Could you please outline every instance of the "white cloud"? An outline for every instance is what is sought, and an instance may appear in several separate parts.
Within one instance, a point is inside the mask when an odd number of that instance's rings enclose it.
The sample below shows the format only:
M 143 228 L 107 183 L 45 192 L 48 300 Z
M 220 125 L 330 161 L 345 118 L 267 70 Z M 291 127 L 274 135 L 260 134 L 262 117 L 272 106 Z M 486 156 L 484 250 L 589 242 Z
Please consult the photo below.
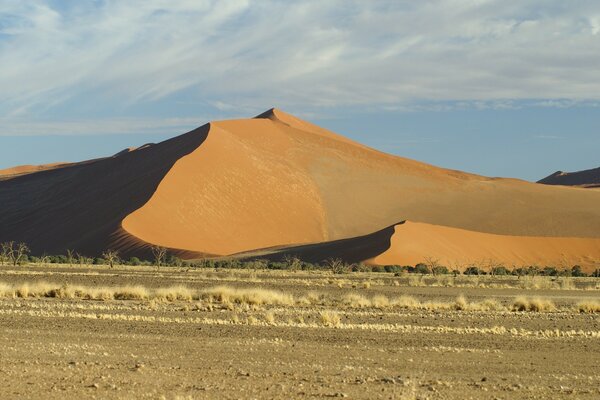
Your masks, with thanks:
M 0 0 L 0 116 L 14 118 L 59 108 L 68 100 L 101 108 L 108 104 L 126 107 L 174 96 L 181 90 L 194 90 L 194 97 L 221 110 L 269 105 L 309 109 L 324 106 L 364 105 L 411 110 L 423 103 L 453 101 L 477 107 L 514 107 L 513 101 L 538 99 L 546 104 L 600 100 L 600 42 L 598 38 L 600 4 L 596 1 L 522 0 L 514 3 L 500 0 L 360 1 L 338 0 L 293 2 L 266 0 L 258 2 L 225 0 L 184 1 L 166 0 L 79 2 L 23 2 L 15 0 Z

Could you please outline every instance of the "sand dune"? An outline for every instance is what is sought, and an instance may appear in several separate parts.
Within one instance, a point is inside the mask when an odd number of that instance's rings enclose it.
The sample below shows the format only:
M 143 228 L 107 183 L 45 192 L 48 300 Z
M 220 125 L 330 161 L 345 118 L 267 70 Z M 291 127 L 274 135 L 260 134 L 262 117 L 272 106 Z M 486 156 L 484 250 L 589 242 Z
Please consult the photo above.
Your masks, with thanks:
M 0 170 L 0 179 L 6 179 L 17 176 L 49 170 L 55 169 L 71 165 L 71 163 L 66 163 L 56 162 L 58 163 L 53 163 L 38 165 L 22 165 Z
M 461 270 L 470 265 L 486 266 L 491 262 L 510 266 L 529 265 L 566 267 L 581 265 L 589 270 L 600 265 L 600 238 L 533 237 L 500 235 L 489 234 L 435 225 L 407 221 L 394 227 L 394 232 L 390 239 L 389 248 L 369 261 L 375 264 L 385 264 L 413 265 L 424 261 L 428 257 L 438 260 L 443 265 Z
M 380 152 L 278 110 L 270 110 L 252 119 L 217 121 L 167 141 L 85 164 L 27 175 L 0 182 L 0 199 L 5 208 L 0 215 L 0 240 L 22 240 L 28 242 L 35 252 L 59 253 L 70 247 L 93 255 L 108 247 L 119 248 L 124 255 L 146 255 L 150 243 L 175 249 L 188 258 L 205 255 L 226 255 L 266 248 L 316 243 L 328 243 L 367 236 L 405 220 L 496 235 L 573 238 L 572 242 L 600 237 L 600 192 L 535 184 L 513 179 L 490 178 L 442 168 Z M 383 256 L 384 246 L 366 258 Z M 356 240 L 347 245 L 357 247 Z
M 600 188 L 600 168 L 585 170 L 574 172 L 568 172 L 558 171 L 538 181 L 538 183 L 554 185 L 577 186 L 587 188 Z

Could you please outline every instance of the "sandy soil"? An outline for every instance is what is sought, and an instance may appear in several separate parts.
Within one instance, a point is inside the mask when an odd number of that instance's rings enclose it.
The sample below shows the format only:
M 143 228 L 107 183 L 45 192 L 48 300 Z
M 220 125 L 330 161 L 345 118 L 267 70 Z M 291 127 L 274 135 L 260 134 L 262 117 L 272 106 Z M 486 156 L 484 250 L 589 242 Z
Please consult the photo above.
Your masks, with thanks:
M 179 284 L 198 289 L 224 285 L 278 290 L 298 297 L 311 291 L 333 297 L 351 293 L 370 298 L 377 295 L 411 295 L 421 300 L 451 301 L 461 292 L 471 299 L 495 299 L 504 305 L 518 295 L 552 298 L 559 310 L 548 312 L 421 310 L 321 305 L 264 305 L 224 304 L 201 301 L 154 302 L 145 300 L 100 301 L 46 298 L 0 298 L 0 398 L 168 398 L 327 398 L 488 399 L 563 398 L 596 399 L 600 394 L 600 372 L 596 366 L 600 353 L 600 314 L 582 314 L 570 308 L 579 299 L 598 299 L 598 290 L 563 290 L 472 287 L 482 284 L 491 285 L 502 281 L 474 281 L 471 287 L 416 286 L 394 285 L 399 278 L 386 274 L 357 274 L 334 276 L 322 273 L 162 270 L 119 268 L 28 267 L 17 270 L 1 267 L 0 282 L 14 284 L 39 281 L 95 286 L 139 284 L 151 288 Z M 318 319 L 321 312 L 334 309 L 342 319 L 338 326 L 327 326 Z

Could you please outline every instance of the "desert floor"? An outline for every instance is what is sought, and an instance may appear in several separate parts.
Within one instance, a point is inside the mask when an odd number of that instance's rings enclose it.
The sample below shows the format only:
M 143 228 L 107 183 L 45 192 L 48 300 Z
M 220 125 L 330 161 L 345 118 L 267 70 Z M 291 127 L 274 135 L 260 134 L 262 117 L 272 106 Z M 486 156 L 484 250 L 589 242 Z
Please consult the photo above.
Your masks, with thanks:
M 466 277 L 423 277 L 375 273 L 332 274 L 325 272 L 305 272 L 161 269 L 147 267 L 1 266 L 0 277 L 0 398 L 98 398 L 107 399 L 286 398 L 502 399 L 559 398 L 596 399 L 600 397 L 600 312 L 580 312 L 578 304 L 599 304 L 599 279 L 578 279 Z M 531 302 L 530 311 L 512 311 L 517 296 L 526 296 L 515 304 Z

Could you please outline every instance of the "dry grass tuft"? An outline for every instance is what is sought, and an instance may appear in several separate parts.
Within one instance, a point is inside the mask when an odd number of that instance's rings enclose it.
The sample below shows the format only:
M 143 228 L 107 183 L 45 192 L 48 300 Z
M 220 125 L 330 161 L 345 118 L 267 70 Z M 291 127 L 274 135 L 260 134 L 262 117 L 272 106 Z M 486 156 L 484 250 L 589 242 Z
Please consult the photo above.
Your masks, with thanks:
M 349 307 L 354 308 L 362 308 L 371 307 L 371 301 L 363 295 L 351 293 L 344 296 L 342 299 L 343 304 Z
M 137 285 L 139 286 L 128 286 L 117 289 L 114 293 L 113 297 L 117 300 L 140 300 L 149 299 L 150 297 L 148 290 L 145 287 Z
M 330 327 L 339 327 L 341 323 L 341 319 L 340 315 L 336 312 L 331 310 L 325 310 L 320 312 L 319 316 L 321 321 L 323 325 Z
M 584 313 L 600 313 L 600 301 L 596 300 L 584 300 L 577 303 L 577 308 L 579 312 Z
M 224 286 L 217 287 L 208 289 L 202 292 L 202 298 L 212 301 L 216 301 L 224 303 L 231 303 L 255 305 L 293 305 L 295 302 L 293 296 L 277 291 L 257 288 L 245 289 L 241 289 Z
M 514 301 L 512 305 L 511 310 L 516 311 L 523 311 L 544 312 L 555 311 L 556 307 L 552 301 L 547 299 L 537 298 L 529 299 L 525 297 L 519 296 Z
M 154 297 L 158 300 L 161 300 L 170 302 L 179 300 L 182 301 L 191 301 L 198 298 L 196 294 L 190 289 L 184 286 L 172 286 L 174 287 L 156 289 Z

